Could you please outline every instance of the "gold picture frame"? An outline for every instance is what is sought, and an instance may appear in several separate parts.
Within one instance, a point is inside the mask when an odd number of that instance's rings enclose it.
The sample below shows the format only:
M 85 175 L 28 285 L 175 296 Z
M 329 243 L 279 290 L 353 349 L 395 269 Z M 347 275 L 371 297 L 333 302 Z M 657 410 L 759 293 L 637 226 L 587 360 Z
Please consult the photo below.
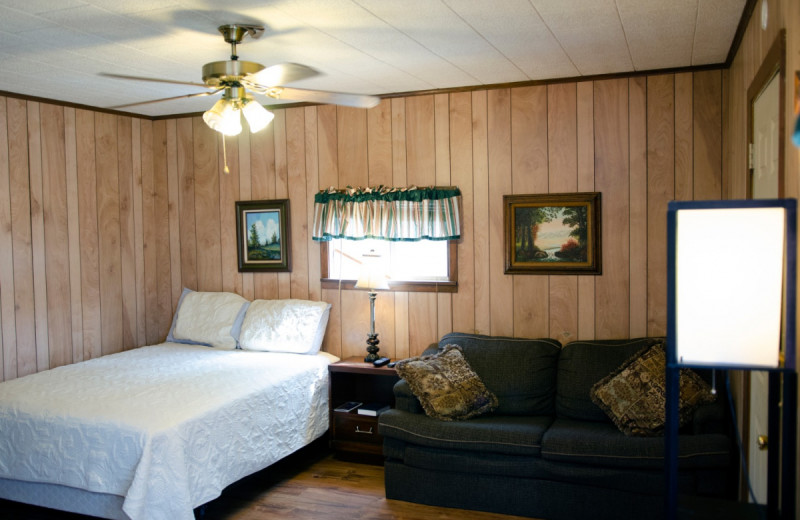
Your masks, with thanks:
M 571 274 L 602 274 L 601 236 L 600 232 L 601 196 L 599 192 L 562 193 L 535 195 L 507 195 L 503 196 L 504 208 L 504 224 L 505 274 L 537 274 L 548 275 Z

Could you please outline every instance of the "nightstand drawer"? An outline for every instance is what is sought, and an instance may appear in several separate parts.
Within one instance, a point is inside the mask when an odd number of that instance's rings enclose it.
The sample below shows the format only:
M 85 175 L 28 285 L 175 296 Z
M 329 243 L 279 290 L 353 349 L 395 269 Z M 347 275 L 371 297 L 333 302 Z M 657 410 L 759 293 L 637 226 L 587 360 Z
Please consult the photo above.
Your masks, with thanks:
M 363 416 L 356 413 L 336 413 L 334 418 L 335 424 L 335 432 L 337 440 L 365 443 L 382 444 L 383 438 L 378 433 L 378 421 L 376 417 Z

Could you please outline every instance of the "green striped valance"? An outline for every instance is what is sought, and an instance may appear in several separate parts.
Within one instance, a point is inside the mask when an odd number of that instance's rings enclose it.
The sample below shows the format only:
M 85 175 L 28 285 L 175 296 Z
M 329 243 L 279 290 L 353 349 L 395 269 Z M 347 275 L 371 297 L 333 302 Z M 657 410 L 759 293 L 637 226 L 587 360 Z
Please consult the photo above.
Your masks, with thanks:
M 376 188 L 349 188 L 342 190 L 331 188 L 321 191 L 315 195 L 312 240 L 325 241 L 337 238 L 356 240 L 371 238 L 394 241 L 447 240 L 460 238 L 460 190 L 454 187 L 398 188 L 380 186 Z

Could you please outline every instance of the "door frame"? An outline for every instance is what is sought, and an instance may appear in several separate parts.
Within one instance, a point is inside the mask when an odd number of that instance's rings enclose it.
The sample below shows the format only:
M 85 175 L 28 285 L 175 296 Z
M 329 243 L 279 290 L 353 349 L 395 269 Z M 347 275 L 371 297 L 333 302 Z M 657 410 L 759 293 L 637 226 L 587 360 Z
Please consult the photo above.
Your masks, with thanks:
M 755 169 L 750 166 L 750 147 L 754 145 L 753 125 L 754 121 L 754 104 L 757 98 L 763 91 L 774 77 L 778 76 L 779 99 L 778 156 L 778 198 L 785 197 L 785 111 L 786 77 L 786 30 L 782 28 L 772 44 L 747 90 L 747 145 L 748 149 L 747 180 L 747 198 L 752 199 L 753 174 Z M 747 448 L 753 438 L 750 426 L 751 405 L 750 401 L 751 385 L 751 371 L 743 371 L 742 376 L 742 396 L 740 424 L 742 445 Z M 748 497 L 749 493 L 746 480 L 748 476 L 740 473 L 740 497 Z M 744 456 L 747 457 L 748 450 L 744 449 Z
M 775 76 L 779 75 L 779 107 L 778 150 L 778 198 L 785 197 L 785 142 L 785 109 L 786 75 L 785 67 L 786 43 L 785 29 L 782 29 L 772 44 L 759 69 L 749 86 L 747 92 L 747 141 L 748 149 L 753 143 L 753 108 L 756 99 Z M 752 198 L 752 186 L 753 170 L 748 163 L 747 186 L 747 199 Z

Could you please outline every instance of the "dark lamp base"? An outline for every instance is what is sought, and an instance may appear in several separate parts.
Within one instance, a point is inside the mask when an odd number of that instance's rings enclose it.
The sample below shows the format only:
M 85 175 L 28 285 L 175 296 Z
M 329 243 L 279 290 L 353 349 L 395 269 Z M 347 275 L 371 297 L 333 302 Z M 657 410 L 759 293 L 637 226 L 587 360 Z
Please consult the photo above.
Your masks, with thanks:
M 378 334 L 376 333 L 374 334 L 368 334 L 368 338 L 366 342 L 368 345 L 366 349 L 368 353 L 364 360 L 366 362 L 372 362 L 376 360 L 380 357 L 377 353 L 379 350 L 378 344 L 379 344 Z

